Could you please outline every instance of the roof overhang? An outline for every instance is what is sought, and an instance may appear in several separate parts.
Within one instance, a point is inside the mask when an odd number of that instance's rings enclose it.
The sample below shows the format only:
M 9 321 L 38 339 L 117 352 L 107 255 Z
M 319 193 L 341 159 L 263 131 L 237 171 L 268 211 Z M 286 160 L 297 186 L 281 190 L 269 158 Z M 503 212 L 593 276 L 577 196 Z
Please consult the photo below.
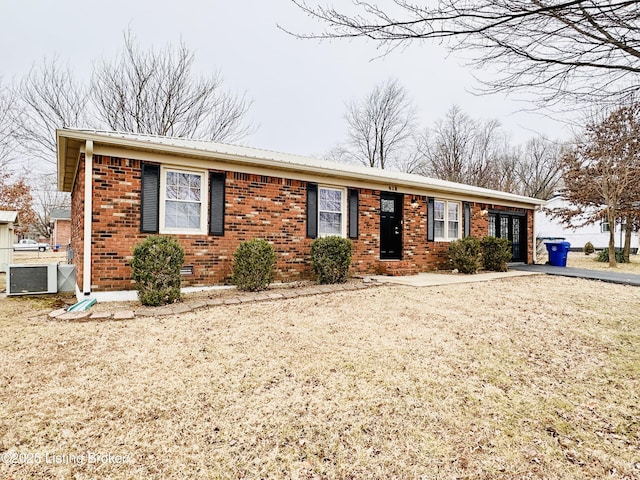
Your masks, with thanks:
M 14 224 L 15 226 L 19 226 L 19 216 L 17 211 L 12 211 L 0 210 L 0 224 Z
M 144 160 L 147 154 L 160 154 L 174 157 L 189 158 L 208 161 L 221 161 L 226 164 L 257 168 L 278 172 L 284 177 L 288 171 L 320 177 L 340 179 L 375 185 L 380 189 L 387 190 L 392 186 L 432 195 L 443 194 L 462 196 L 488 202 L 494 201 L 501 204 L 526 208 L 532 208 L 544 204 L 543 200 L 412 174 L 346 164 L 258 149 L 217 143 L 157 136 L 69 129 L 58 129 L 57 134 L 58 187 L 61 191 L 72 192 L 80 158 L 87 141 L 93 142 L 94 153 L 99 154 L 102 149 L 115 149 L 131 152 L 130 158 Z

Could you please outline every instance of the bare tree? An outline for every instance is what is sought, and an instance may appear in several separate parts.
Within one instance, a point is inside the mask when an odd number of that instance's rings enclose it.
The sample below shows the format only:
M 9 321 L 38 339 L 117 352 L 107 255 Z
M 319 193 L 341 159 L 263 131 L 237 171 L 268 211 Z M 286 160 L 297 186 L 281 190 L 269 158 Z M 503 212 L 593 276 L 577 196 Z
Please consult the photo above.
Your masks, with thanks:
M 514 156 L 505 135 L 501 130 L 499 122 L 495 120 L 477 121 L 469 117 L 458 106 L 453 106 L 447 113 L 445 118 L 436 122 L 435 127 L 426 131 L 419 148 L 423 158 L 422 174 L 446 180 L 488 188 L 503 189 L 513 188 L 513 173 Z
M 104 128 L 141 133 L 180 136 L 221 141 L 236 141 L 251 132 L 243 123 L 250 104 L 244 97 L 237 97 L 222 91 L 222 81 L 219 75 L 209 78 L 197 79 L 192 73 L 193 54 L 182 44 L 176 50 L 169 47 L 163 52 L 142 51 L 136 47 L 131 34 L 127 32 L 123 54 L 113 64 L 105 61 L 94 66 L 91 86 L 78 81 L 69 67 L 62 67 L 58 59 L 45 60 L 41 66 L 33 69 L 4 96 L 0 91 L 0 163 L 4 157 L 5 135 L 18 140 L 22 148 L 20 154 L 26 169 L 46 174 L 41 176 L 30 175 L 37 193 L 35 205 L 38 210 L 37 228 L 43 235 L 47 232 L 51 208 L 68 203 L 68 196 L 55 193 L 55 177 L 48 174 L 56 162 L 56 129 L 66 127 L 91 128 Z
M 39 68 L 33 68 L 14 89 L 14 93 L 20 102 L 14 118 L 15 133 L 18 140 L 24 147 L 24 158 L 35 157 L 35 159 L 44 161 L 46 165 L 55 166 L 56 139 L 55 128 L 86 126 L 88 118 L 86 108 L 88 100 L 88 90 L 76 80 L 70 67 L 62 68 L 56 58 L 49 61 L 45 60 Z
M 526 143 L 515 168 L 517 180 L 520 186 L 520 192 L 524 195 L 545 200 L 551 198 L 555 192 L 561 188 L 562 180 L 562 170 L 560 160 L 565 147 L 561 143 L 552 141 L 541 136 L 533 138 Z
M 6 170 L 13 159 L 13 153 L 16 147 L 15 142 L 15 129 L 13 120 L 15 116 L 15 99 L 10 91 L 0 84 L 0 174 Z
M 348 13 L 346 5 L 339 9 L 314 5 L 304 0 L 291 0 L 305 12 L 327 26 L 324 32 L 313 34 L 293 34 L 305 38 L 348 38 L 361 37 L 374 40 L 391 49 L 409 42 L 432 39 L 445 42 L 453 50 L 477 50 L 479 55 L 472 63 L 478 71 L 488 66 L 501 75 L 487 77 L 483 83 L 489 91 L 508 91 L 523 88 L 541 93 L 545 102 L 567 98 L 613 100 L 640 89 L 640 1 L 616 0 L 568 0 L 560 1 L 540 0 L 442 0 L 435 2 L 415 2 L 407 0 L 356 1 Z
M 220 141 L 236 141 L 250 133 L 250 128 L 243 123 L 251 103 L 243 96 L 239 97 L 222 90 L 224 84 L 219 73 L 209 78 L 195 79 L 192 72 L 194 55 L 182 42 L 176 49 L 171 46 L 162 51 L 149 50 L 143 51 L 139 49 L 130 33 L 126 33 L 124 49 L 120 57 L 114 62 L 103 62 L 94 69 L 92 84 L 92 99 L 101 120 L 113 130 Z
M 386 168 L 400 165 L 402 161 L 401 156 L 414 132 L 415 112 L 407 93 L 397 80 L 389 80 L 376 86 L 363 100 L 349 102 L 345 116 L 348 127 L 348 140 L 344 147 L 333 151 L 333 156 L 348 160 L 352 160 L 370 167 Z
M 52 224 L 51 215 L 54 209 L 69 209 L 71 206 L 70 194 L 58 191 L 54 178 L 50 175 L 45 174 L 37 176 L 37 186 L 31 188 L 35 213 L 32 227 L 39 235 L 46 238 L 50 238 L 52 232 L 51 229 Z
M 609 266 L 616 267 L 614 235 L 614 226 L 617 222 L 637 215 L 637 200 L 640 196 L 640 103 L 617 108 L 602 121 L 588 125 L 586 129 L 585 141 L 562 156 L 564 188 L 563 195 L 570 203 L 571 207 L 552 210 L 554 215 L 568 225 L 579 226 L 606 219 L 610 226 L 609 251 Z

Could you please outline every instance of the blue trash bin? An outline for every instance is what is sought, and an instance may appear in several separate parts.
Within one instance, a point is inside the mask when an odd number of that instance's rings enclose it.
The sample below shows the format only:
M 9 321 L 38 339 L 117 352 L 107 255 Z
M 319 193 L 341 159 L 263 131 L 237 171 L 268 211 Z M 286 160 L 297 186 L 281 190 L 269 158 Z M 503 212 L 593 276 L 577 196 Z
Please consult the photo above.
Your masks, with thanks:
M 545 244 L 549 255 L 549 263 L 554 266 L 565 267 L 567 262 L 568 253 L 570 249 L 570 243 L 562 241 L 563 242 L 548 242 Z

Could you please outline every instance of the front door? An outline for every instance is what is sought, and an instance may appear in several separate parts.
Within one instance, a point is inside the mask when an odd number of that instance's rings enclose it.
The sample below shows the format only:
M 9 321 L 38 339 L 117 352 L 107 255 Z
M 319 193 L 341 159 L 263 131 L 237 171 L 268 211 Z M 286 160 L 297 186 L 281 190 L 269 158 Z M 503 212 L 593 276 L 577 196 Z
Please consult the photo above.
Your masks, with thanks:
M 380 216 L 380 259 L 396 259 L 398 260 L 402 258 L 402 212 L 403 198 L 402 194 L 397 194 L 385 192 L 381 193 Z
M 511 214 L 507 212 L 492 212 L 489 216 L 489 230 L 488 235 L 500 238 L 506 238 L 511 242 L 512 250 L 512 262 L 526 262 L 527 247 L 526 242 L 527 237 L 526 226 L 526 217 L 519 214 Z

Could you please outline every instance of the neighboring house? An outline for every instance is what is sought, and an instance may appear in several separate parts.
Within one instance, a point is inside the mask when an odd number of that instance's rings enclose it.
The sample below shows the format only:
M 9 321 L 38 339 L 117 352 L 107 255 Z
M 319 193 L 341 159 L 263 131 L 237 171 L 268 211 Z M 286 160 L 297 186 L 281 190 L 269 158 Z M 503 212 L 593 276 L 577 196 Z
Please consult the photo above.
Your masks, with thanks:
M 329 235 L 345 236 L 353 241 L 352 274 L 408 274 L 448 267 L 447 256 L 449 241 L 471 234 L 478 237 L 490 234 L 512 239 L 514 261 L 532 263 L 534 259 L 533 221 L 535 208 L 544 202 L 536 199 L 410 174 L 336 163 L 276 152 L 209 142 L 145 135 L 63 129 L 57 131 L 59 189 L 71 193 L 71 241 L 73 261 L 77 269 L 79 295 L 134 289 L 130 266 L 134 245 L 152 233 L 175 236 L 186 251 L 183 285 L 199 287 L 230 282 L 233 255 L 240 242 L 258 237 L 267 239 L 277 250 L 276 277 L 284 281 L 311 277 L 310 246 L 313 238 Z
M 551 214 L 546 211 L 558 208 L 567 208 L 571 204 L 560 196 L 556 196 L 546 202 L 543 210 L 536 211 L 535 217 L 536 231 L 537 237 L 543 240 L 546 238 L 563 238 L 571 244 L 571 249 L 575 251 L 581 251 L 587 242 L 591 242 L 596 249 L 600 250 L 608 248 L 610 231 L 611 226 L 604 220 L 588 225 L 576 228 L 572 228 L 562 224 L 559 219 L 553 219 Z M 614 230 L 615 248 L 621 248 L 624 246 L 624 230 L 619 224 L 613 226 Z M 631 247 L 632 251 L 637 251 L 639 244 L 639 233 L 632 233 Z
M 51 244 L 55 250 L 66 247 L 70 244 L 71 238 L 71 210 L 62 208 L 53 208 L 50 215 L 50 220 L 53 225 L 51 240 Z
M 18 213 L 17 211 L 0 211 L 0 271 L 7 271 L 7 266 L 13 262 L 14 227 L 19 226 Z

